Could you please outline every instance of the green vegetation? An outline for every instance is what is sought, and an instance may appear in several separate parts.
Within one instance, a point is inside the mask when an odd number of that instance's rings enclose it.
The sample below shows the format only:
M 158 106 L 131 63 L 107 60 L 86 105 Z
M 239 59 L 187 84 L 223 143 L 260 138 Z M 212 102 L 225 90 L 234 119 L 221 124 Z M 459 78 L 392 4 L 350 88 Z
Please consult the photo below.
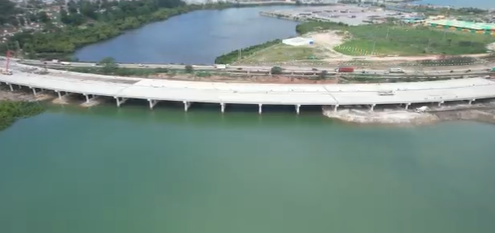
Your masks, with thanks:
M 250 56 L 260 51 L 273 45 L 281 43 L 281 40 L 277 39 L 278 40 L 274 40 L 266 42 L 262 44 L 252 46 L 245 48 L 241 50 L 236 50 L 220 56 L 215 59 L 215 64 L 229 64 L 233 63 L 239 59 Z
M 127 77 L 132 76 L 143 77 L 147 77 L 158 74 L 167 73 L 171 72 L 167 69 L 161 68 L 154 68 L 156 69 L 148 68 L 150 69 L 142 68 L 126 68 L 116 67 L 111 70 L 104 66 L 100 67 L 73 67 L 66 70 L 70 71 L 84 73 L 100 74 L 105 75 L 114 75 Z
M 15 14 L 17 13 L 15 5 L 16 4 L 8 0 L 0 0 L 0 25 L 13 22 L 15 18 Z
M 0 131 L 8 127 L 16 121 L 17 119 L 36 115 L 42 112 L 44 109 L 40 104 L 31 102 L 24 102 L 10 101 L 4 100 L 0 102 Z
M 14 50 L 20 50 L 30 58 L 37 58 L 41 57 L 50 58 L 61 58 L 70 54 L 80 47 L 112 38 L 128 30 L 137 28 L 145 24 L 156 21 L 164 20 L 177 15 L 200 9 L 221 9 L 234 6 L 234 5 L 225 3 L 198 5 L 187 5 L 183 2 L 179 0 L 155 0 L 133 1 L 91 1 L 84 0 L 76 2 L 70 0 L 67 5 L 67 9 L 61 8 L 59 13 L 61 21 L 65 25 L 63 28 L 55 27 L 48 22 L 43 31 L 35 32 L 28 31 L 21 33 L 15 35 L 9 39 L 8 43 L 0 44 L 0 53 L 4 53 L 7 49 Z M 42 14 L 41 21 L 45 18 Z
M 330 30 L 335 30 L 346 31 L 348 41 L 340 46 L 335 48 L 335 50 L 344 54 L 353 55 L 403 55 L 407 56 L 416 55 L 439 54 L 452 55 L 486 53 L 486 45 L 495 41 L 494 37 L 488 35 L 460 32 L 445 31 L 427 27 L 410 27 L 387 24 L 372 25 L 349 26 L 341 24 L 325 22 L 307 22 L 298 25 L 296 28 L 297 33 L 303 34 L 315 31 Z
M 282 74 L 283 70 L 281 67 L 275 66 L 271 68 L 271 74 Z
M 277 64 L 282 62 L 291 61 L 317 61 L 326 56 L 326 54 L 328 51 L 323 48 L 315 46 L 292 46 L 280 43 L 271 46 L 267 48 L 261 50 L 257 52 L 252 56 L 247 57 L 243 58 L 241 62 L 244 64 L 274 63 Z
M 185 68 L 186 73 L 193 73 L 194 71 L 194 69 L 192 65 L 186 65 Z

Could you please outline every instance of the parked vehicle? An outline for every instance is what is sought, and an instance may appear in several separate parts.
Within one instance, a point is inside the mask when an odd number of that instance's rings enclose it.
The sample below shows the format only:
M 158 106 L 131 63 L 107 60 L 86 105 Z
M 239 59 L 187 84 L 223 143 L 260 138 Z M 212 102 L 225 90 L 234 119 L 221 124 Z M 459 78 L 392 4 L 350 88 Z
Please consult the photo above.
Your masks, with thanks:
M 226 69 L 227 67 L 227 65 L 223 64 L 216 64 L 213 66 L 217 69 Z
M 389 73 L 404 73 L 404 70 L 401 68 L 390 68 L 389 71 Z
M 55 59 L 54 60 L 53 58 L 52 63 L 59 63 L 59 60 Z
M 391 96 L 395 95 L 395 92 L 393 91 L 382 91 L 378 92 L 378 95 L 383 96 Z
M 72 65 L 70 64 L 72 63 L 63 61 L 61 62 L 60 63 L 60 64 L 65 65 Z
M 337 72 L 354 72 L 354 68 L 352 67 L 339 67 L 334 70 Z

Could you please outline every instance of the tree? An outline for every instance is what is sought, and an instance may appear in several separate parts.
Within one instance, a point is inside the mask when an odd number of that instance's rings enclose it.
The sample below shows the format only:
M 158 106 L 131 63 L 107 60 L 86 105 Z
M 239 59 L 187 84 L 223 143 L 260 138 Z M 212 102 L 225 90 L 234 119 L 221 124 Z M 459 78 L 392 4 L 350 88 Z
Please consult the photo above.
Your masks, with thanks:
M 194 69 L 192 65 L 186 65 L 185 68 L 186 73 L 193 73 L 194 71 Z
M 105 57 L 98 63 L 103 66 L 102 68 L 102 72 L 105 74 L 109 74 L 115 72 L 115 71 L 118 67 L 118 65 L 116 63 L 114 58 L 110 57 Z
M 0 25 L 7 23 L 8 23 L 12 16 L 16 13 L 16 8 L 14 3 L 8 0 L 0 0 Z
M 328 74 L 328 71 L 326 70 L 324 70 L 320 72 L 318 76 L 318 79 L 323 80 L 324 78 L 325 80 Z
M 282 74 L 283 69 L 281 67 L 275 66 L 271 68 L 271 74 Z
M 50 20 L 50 19 L 45 11 L 41 11 L 37 14 L 37 18 L 38 18 L 40 22 L 44 23 L 48 23 Z

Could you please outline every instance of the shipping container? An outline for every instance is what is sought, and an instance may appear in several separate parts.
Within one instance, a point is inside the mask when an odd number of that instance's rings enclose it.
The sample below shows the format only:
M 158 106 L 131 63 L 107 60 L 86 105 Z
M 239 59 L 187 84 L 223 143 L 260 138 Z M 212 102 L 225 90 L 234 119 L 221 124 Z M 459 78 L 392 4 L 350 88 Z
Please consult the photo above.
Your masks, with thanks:
M 354 68 L 352 67 L 339 67 L 334 70 L 337 72 L 354 72 Z

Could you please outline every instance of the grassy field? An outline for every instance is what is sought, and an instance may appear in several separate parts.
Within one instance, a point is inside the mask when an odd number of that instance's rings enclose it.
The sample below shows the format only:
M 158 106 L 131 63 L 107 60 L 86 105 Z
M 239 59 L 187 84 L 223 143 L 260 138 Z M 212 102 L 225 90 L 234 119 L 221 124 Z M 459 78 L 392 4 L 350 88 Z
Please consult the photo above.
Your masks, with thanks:
M 252 55 L 244 58 L 239 62 L 243 64 L 268 63 L 277 63 L 293 61 L 299 61 L 303 60 L 316 61 L 324 58 L 324 50 L 313 47 L 305 46 L 296 47 L 283 44 L 279 43 L 259 51 Z
M 307 22 L 297 26 L 298 33 L 303 34 L 314 31 L 329 30 L 338 30 L 350 32 L 350 38 L 343 44 L 334 50 L 349 55 L 398 55 L 409 56 L 439 54 L 453 55 L 485 53 L 487 44 L 495 42 L 495 37 L 488 35 L 460 32 L 447 31 L 426 27 L 418 27 L 387 25 L 371 25 L 349 26 L 334 23 L 312 22 Z

